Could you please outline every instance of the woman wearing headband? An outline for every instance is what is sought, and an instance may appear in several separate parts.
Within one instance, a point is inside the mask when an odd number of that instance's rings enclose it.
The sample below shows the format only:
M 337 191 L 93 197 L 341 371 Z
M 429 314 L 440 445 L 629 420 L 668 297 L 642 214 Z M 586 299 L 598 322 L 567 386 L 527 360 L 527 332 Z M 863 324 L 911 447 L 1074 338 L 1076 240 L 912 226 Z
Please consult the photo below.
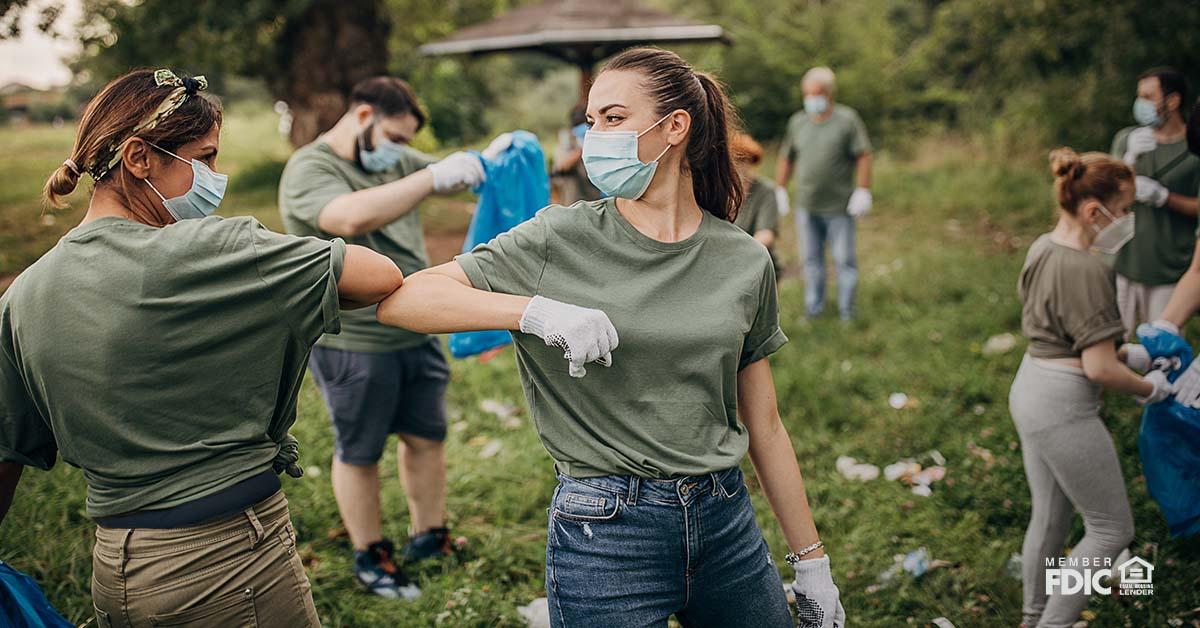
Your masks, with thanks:
M 339 307 L 360 307 L 377 302 L 402 284 L 401 272 L 387 258 L 359 246 L 272 233 L 250 218 L 210 218 L 225 193 L 226 177 L 216 171 L 222 113 L 218 105 L 197 93 L 206 87 L 203 77 L 178 77 L 167 70 L 139 70 L 113 80 L 90 102 L 81 119 L 71 155 L 47 180 L 44 200 L 57 207 L 87 173 L 95 182 L 85 219 L 16 280 L 0 300 L 0 520 L 7 510 L 24 465 L 48 470 L 58 458 L 82 470 L 87 484 L 87 514 L 97 522 L 92 591 L 99 626 L 202 625 L 319 626 L 308 581 L 295 549 L 295 535 L 277 473 L 299 475 L 297 443 L 288 436 L 308 354 L 318 335 L 339 330 Z

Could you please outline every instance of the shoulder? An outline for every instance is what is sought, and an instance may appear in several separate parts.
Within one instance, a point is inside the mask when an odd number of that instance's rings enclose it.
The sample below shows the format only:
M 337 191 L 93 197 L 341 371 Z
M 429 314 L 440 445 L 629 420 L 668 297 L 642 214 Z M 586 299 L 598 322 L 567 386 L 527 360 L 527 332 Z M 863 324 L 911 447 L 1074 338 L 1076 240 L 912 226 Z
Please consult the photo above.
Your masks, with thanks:
M 329 149 L 323 140 L 318 139 L 297 149 L 289 158 L 286 164 L 282 175 L 285 182 L 299 183 L 314 171 L 322 170 L 331 172 L 335 171 L 336 161 L 341 159 Z
M 1131 132 L 1139 127 L 1133 126 L 1129 126 L 1121 129 L 1116 132 L 1114 136 L 1113 143 L 1122 143 L 1126 141 Z
M 232 217 L 210 216 L 201 219 L 185 220 L 175 222 L 160 229 L 155 240 L 173 243 L 180 241 L 188 242 L 190 246 L 199 246 L 220 251 L 229 246 L 235 246 L 238 241 L 257 230 L 267 230 L 256 218 L 245 216 Z
M 862 124 L 862 119 L 858 112 L 854 109 L 846 105 L 838 103 L 835 103 L 832 114 L 835 117 L 839 119 L 857 124 Z
M 773 195 L 775 186 L 774 183 L 762 176 L 756 176 L 750 184 L 749 195 L 752 196 L 767 194 Z
M 705 218 L 712 223 L 709 228 L 708 239 L 717 244 L 722 254 L 746 264 L 751 268 L 757 269 L 763 265 L 771 265 L 771 259 L 768 250 L 744 230 L 732 222 L 715 217 L 710 214 Z
M 537 212 L 536 218 L 549 229 L 559 233 L 591 228 L 600 223 L 604 218 L 606 206 L 611 202 L 610 198 L 591 201 L 580 201 L 568 206 L 553 204 L 545 207 Z
M 800 127 L 804 125 L 808 122 L 809 118 L 805 111 L 801 110 L 793 113 L 789 118 L 787 124 L 788 130 L 792 130 Z

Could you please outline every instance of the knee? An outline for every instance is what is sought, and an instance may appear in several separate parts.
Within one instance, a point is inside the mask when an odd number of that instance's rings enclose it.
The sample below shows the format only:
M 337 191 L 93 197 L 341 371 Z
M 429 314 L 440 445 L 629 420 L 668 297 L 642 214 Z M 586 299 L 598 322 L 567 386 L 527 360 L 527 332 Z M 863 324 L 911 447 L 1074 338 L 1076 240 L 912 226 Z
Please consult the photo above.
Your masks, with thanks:
M 444 441 L 430 439 L 408 435 L 400 435 L 399 438 L 400 443 L 407 453 L 415 455 L 422 455 L 440 453 L 444 448 Z
M 1118 552 L 1131 544 L 1134 538 L 1135 529 L 1131 514 L 1127 511 L 1109 518 L 1089 521 L 1085 518 L 1085 526 L 1089 534 L 1094 534 L 1098 540 L 1106 545 L 1108 549 Z

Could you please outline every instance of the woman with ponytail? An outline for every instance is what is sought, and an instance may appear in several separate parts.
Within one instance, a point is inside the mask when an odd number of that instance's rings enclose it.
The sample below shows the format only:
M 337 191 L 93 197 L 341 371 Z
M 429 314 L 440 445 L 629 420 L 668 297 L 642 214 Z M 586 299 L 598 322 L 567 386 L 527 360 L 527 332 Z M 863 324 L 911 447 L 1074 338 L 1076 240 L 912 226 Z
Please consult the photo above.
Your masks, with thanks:
M 620 628 L 667 625 L 672 614 L 685 626 L 793 627 L 777 568 L 760 531 L 739 466 L 747 453 L 788 542 L 802 627 L 843 626 L 844 614 L 808 503 L 791 440 L 780 419 L 768 359 L 788 341 L 780 328 L 773 267 L 767 250 L 732 222 L 744 191 L 730 154 L 731 108 L 719 84 L 669 51 L 638 47 L 615 56 L 597 77 L 589 94 L 583 160 L 590 179 L 608 199 L 544 208 L 536 217 L 447 264 L 417 273 L 379 307 L 380 320 L 430 334 L 482 326 L 470 288 L 532 298 L 529 309 L 555 311 L 555 299 L 604 309 L 621 335 L 619 348 L 579 380 L 558 368 L 562 352 L 527 334 L 542 328 L 527 312 L 515 337 L 520 373 L 535 425 L 554 462 L 559 480 L 549 508 L 546 580 L 552 626 Z
M 84 220 L 19 276 L 0 299 L 0 520 L 8 509 L 24 466 L 49 469 L 58 459 L 82 470 L 87 486 L 86 513 L 97 523 L 92 572 L 92 594 L 98 626 L 319 626 L 278 473 L 299 476 L 297 442 L 287 434 L 295 419 L 297 396 L 311 346 L 322 333 L 339 330 L 339 307 L 362 307 L 379 301 L 402 283 L 401 272 L 385 256 L 341 242 L 274 234 L 252 219 L 212 217 L 224 194 L 227 179 L 216 171 L 222 113 L 217 103 L 203 96 L 204 77 L 179 77 L 166 69 L 134 71 L 111 81 L 91 100 L 80 121 L 72 152 L 45 184 L 45 202 L 59 207 L 85 174 L 94 181 Z
M 1127 212 L 1134 201 L 1134 174 L 1126 164 L 1103 153 L 1078 153 L 1062 147 L 1049 155 L 1058 209 L 1057 227 L 1031 244 L 1017 287 L 1023 304 L 1022 329 L 1030 344 L 1009 392 L 1010 411 L 1019 436 L 1032 500 L 1032 513 L 1024 541 L 1022 560 L 1024 593 L 1023 627 L 1068 627 L 1074 624 L 1087 603 L 1087 594 L 1046 593 L 1046 565 L 1063 557 L 1064 544 L 1076 509 L 1082 513 L 1085 535 L 1070 553 L 1071 567 L 1108 566 L 1133 539 L 1133 520 L 1118 458 L 1110 435 L 1100 417 L 1102 388 L 1134 395 L 1141 404 L 1157 403 L 1171 394 L 1171 386 L 1160 370 L 1140 377 L 1118 359 L 1118 344 L 1125 331 L 1118 310 L 1112 259 L 1133 234 L 1132 215 Z M 1134 359 L 1135 346 L 1128 346 L 1120 352 L 1143 371 L 1149 369 L 1149 355 Z

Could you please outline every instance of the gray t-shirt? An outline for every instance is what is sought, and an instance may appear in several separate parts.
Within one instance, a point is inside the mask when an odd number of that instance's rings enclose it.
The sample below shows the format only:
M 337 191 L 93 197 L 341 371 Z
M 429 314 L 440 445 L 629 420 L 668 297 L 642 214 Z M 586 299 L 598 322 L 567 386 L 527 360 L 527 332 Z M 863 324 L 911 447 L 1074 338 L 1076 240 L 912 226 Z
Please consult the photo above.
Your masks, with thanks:
M 475 288 L 511 294 L 539 296 L 606 311 L 621 338 L 610 369 L 592 363 L 583 379 L 570 378 L 562 351 L 529 334 L 514 334 L 520 374 L 535 425 L 559 472 L 576 477 L 618 474 L 665 478 L 707 473 L 738 465 L 748 449 L 748 433 L 737 417 L 737 372 L 776 351 L 788 341 L 780 327 L 773 268 L 765 248 L 732 224 L 706 213 L 696 234 L 680 242 L 664 243 L 642 234 L 621 215 L 612 199 L 543 208 L 534 218 L 456 258 Z
M 82 469 L 87 485 L 87 513 L 95 517 L 176 506 L 217 492 L 268 469 L 296 415 L 296 402 L 311 346 L 323 332 L 336 333 L 339 327 L 337 283 L 346 250 L 342 242 L 275 234 L 251 218 L 210 218 L 181 221 L 159 229 L 118 217 L 104 217 L 78 226 L 18 277 L 0 300 L 0 459 L 49 470 L 59 453 L 65 462 Z
M 1043 234 L 1031 245 L 1018 284 L 1018 292 L 1022 302 L 1022 331 L 1029 340 L 1028 352 L 1032 357 L 1045 359 L 1078 358 L 1087 347 L 1106 341 L 1118 342 L 1125 332 L 1117 306 L 1114 271 L 1095 255 L 1055 242 L 1049 234 Z

